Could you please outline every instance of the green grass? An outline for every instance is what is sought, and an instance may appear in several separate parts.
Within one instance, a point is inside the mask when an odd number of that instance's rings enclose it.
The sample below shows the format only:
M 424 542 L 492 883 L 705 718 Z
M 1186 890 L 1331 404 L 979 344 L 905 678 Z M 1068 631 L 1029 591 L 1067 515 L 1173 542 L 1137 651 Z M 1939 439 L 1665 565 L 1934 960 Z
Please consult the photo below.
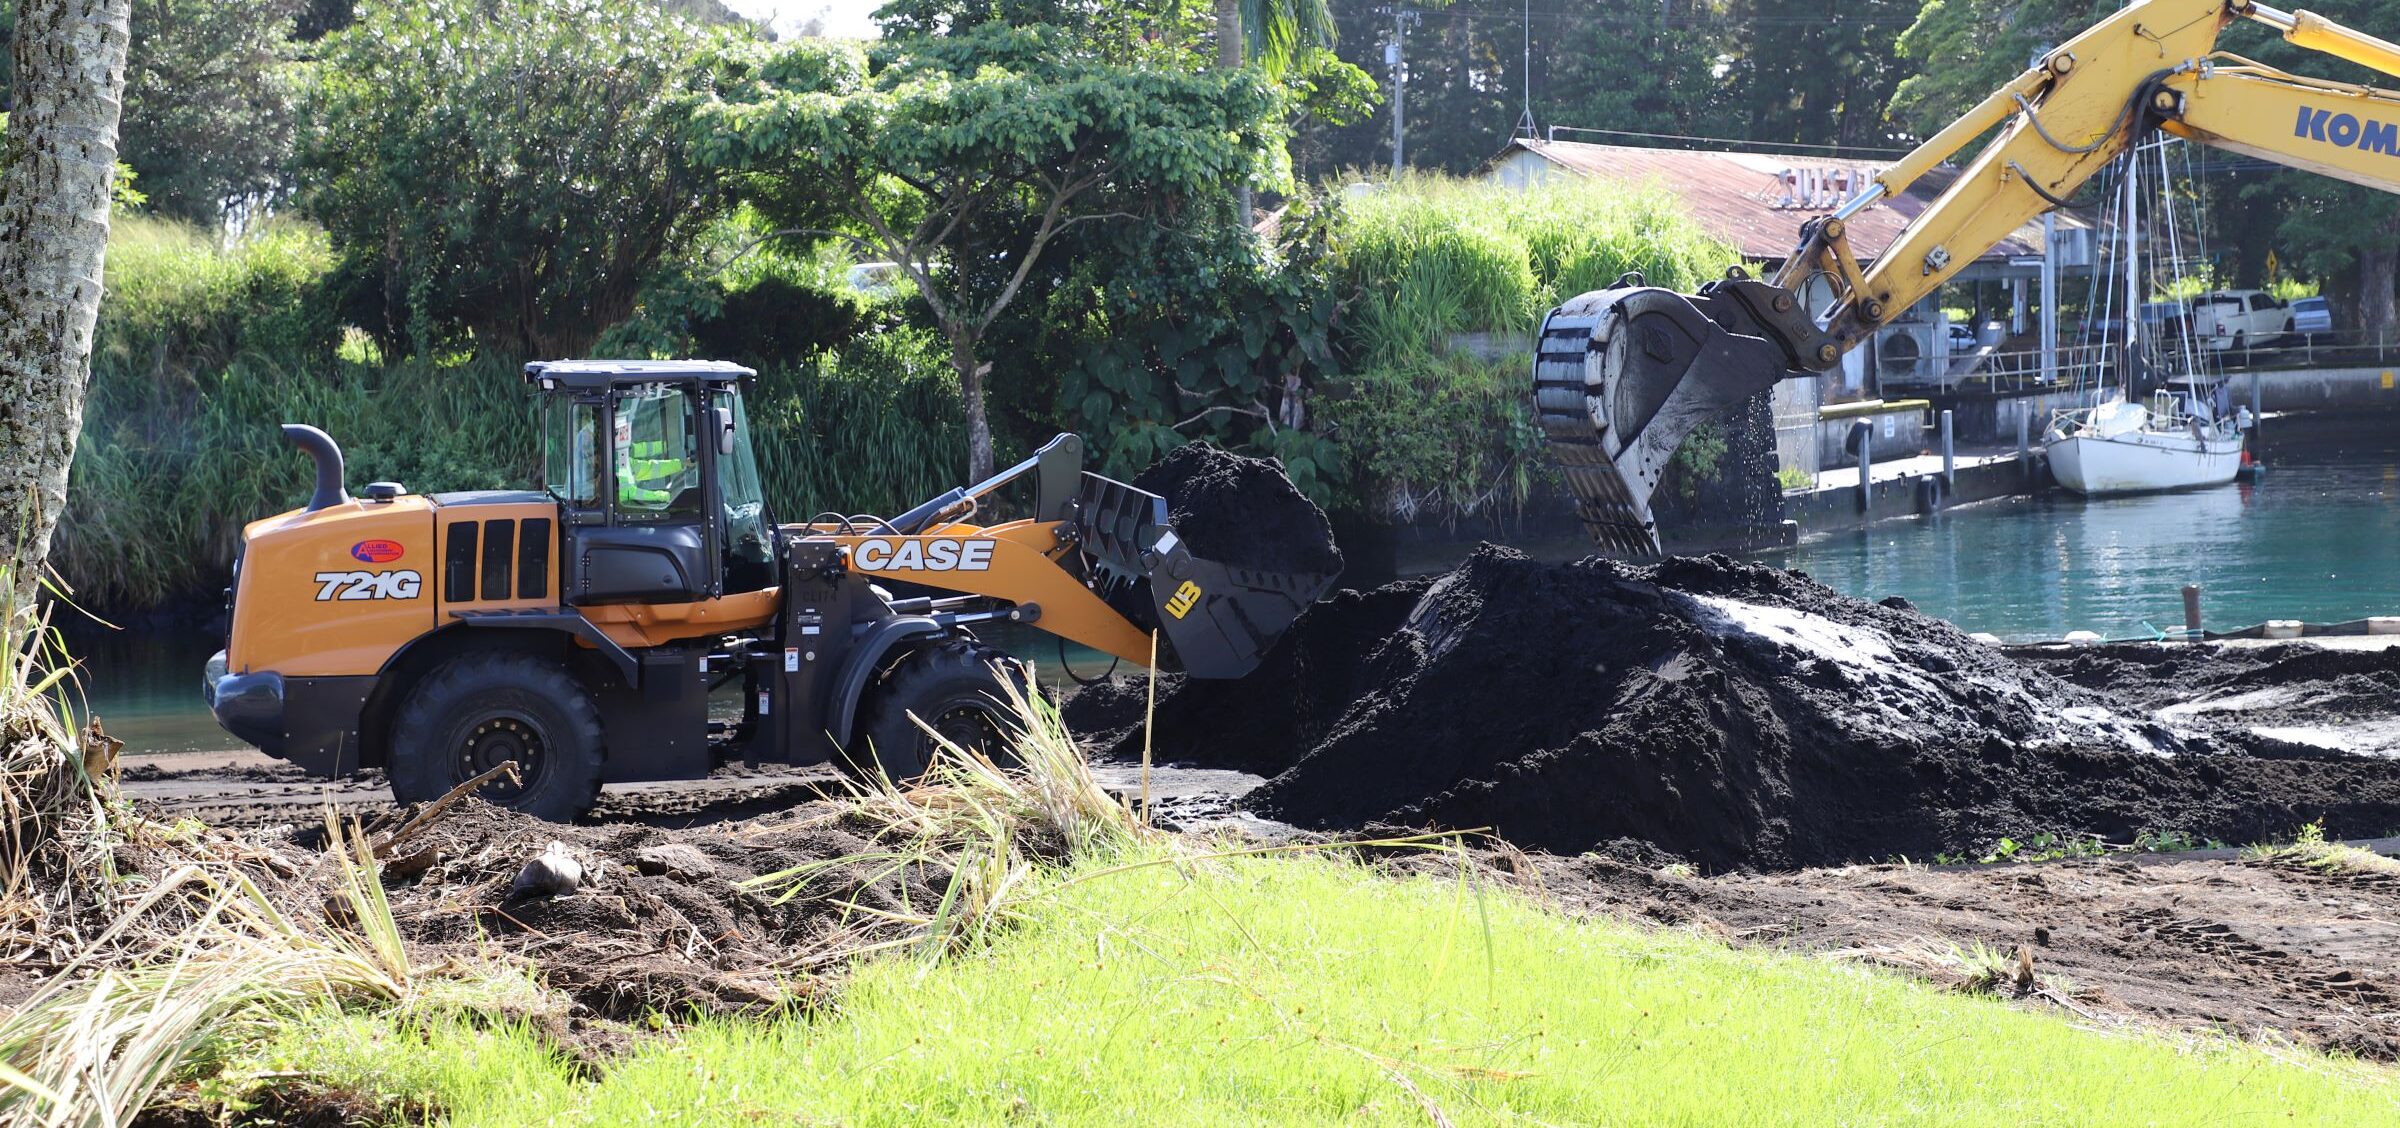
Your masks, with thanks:
M 2400 1115 L 2400 1096 L 2383 1070 L 2212 1038 L 2105 1033 L 1995 1001 L 1937 991 L 1886 973 L 1814 958 L 1732 950 L 1691 935 L 1569 919 L 1443 879 L 1392 882 L 1341 862 L 1247 859 L 1106 873 L 1093 862 L 1024 904 L 1021 924 L 990 947 L 930 967 L 915 959 L 862 962 L 833 1012 L 812 1017 L 706 1022 L 607 1066 L 596 1083 L 576 1080 L 524 1030 L 441 1019 L 414 1030 L 384 1018 L 331 1015 L 288 1031 L 260 1065 L 451 1112 L 452 1124 L 1035 1122 L 1071 1124 L 1427 1123 L 1436 1112 L 1456 1123 L 1754 1124 L 1997 1124 L 2380 1123 Z

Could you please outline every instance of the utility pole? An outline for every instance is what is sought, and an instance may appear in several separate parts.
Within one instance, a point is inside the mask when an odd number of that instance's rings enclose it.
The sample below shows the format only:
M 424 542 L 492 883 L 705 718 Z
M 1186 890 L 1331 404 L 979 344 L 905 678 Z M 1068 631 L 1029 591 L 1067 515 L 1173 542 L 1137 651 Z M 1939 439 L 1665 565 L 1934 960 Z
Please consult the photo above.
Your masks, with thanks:
M 1530 42 L 1530 0 L 1525 0 L 1523 7 L 1523 80 L 1524 97 L 1522 113 L 1518 125 L 1518 133 L 1529 140 L 1537 134 L 1537 125 L 1531 110 L 1531 88 L 1532 82 Z
M 1394 21 L 1393 38 L 1386 48 L 1385 61 L 1392 71 L 1393 143 L 1392 172 L 1396 178 L 1404 172 L 1404 144 L 1406 67 L 1404 55 L 1404 40 L 1407 27 L 1420 19 L 1417 12 L 1397 3 L 1390 8 Z

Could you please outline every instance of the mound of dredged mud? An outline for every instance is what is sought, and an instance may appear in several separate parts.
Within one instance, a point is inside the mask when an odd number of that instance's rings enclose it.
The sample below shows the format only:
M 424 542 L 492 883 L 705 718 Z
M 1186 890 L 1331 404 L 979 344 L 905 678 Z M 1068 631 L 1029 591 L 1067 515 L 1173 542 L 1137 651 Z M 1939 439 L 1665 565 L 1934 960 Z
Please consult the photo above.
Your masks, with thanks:
M 2126 644 L 2085 647 L 2024 647 L 2011 650 L 2012 655 L 2069 681 L 2142 704 L 2173 724 L 2197 720 L 2234 730 L 2232 737 L 2257 747 L 2346 752 L 2363 755 L 2400 756 L 2400 647 L 2354 650 L 2299 643 L 2271 645 Z
M 2261 757 L 2205 725 L 2162 725 L 2139 708 L 2025 666 L 1936 619 L 1842 596 L 1800 575 L 1713 557 L 1636 567 L 1599 559 L 1554 566 L 1488 544 L 1450 574 L 1337 599 L 1305 615 L 1260 673 L 1226 687 L 1186 681 L 1161 696 L 1161 759 L 1228 763 L 1275 776 L 1248 800 L 1259 813 L 1326 830 L 1374 825 L 1488 827 L 1521 846 L 1570 853 L 1619 839 L 1642 840 L 1711 868 L 1800 866 L 1964 851 L 2047 831 L 2128 840 L 2145 828 L 2237 841 L 2264 839 L 2322 817 L 2333 834 L 2383 834 L 2400 827 L 2400 764 L 2329 756 Z
M 1167 500 L 1172 528 L 1194 555 L 1236 567 L 1265 571 L 1329 574 L 1339 572 L 1344 564 L 1323 511 L 1301 494 L 1275 462 L 1233 454 L 1202 441 L 1174 449 L 1140 473 L 1131 484 Z

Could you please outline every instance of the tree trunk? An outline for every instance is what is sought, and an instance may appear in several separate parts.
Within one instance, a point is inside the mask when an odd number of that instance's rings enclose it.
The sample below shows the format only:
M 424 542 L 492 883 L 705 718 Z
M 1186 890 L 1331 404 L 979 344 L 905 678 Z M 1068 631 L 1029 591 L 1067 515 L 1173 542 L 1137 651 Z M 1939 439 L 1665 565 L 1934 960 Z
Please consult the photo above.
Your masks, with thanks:
M 2357 255 L 2360 328 L 2371 340 L 2391 340 L 2395 321 L 2395 271 L 2400 269 L 2400 248 L 2396 248 L 2387 240 L 2376 240 L 2361 248 Z
M 1240 0 L 1216 0 L 1215 11 L 1219 69 L 1232 70 L 1245 66 L 1245 42 L 1240 10 Z M 1254 226 L 1252 190 L 1247 184 L 1237 188 L 1236 199 L 1238 220 L 1245 232 Z
M 14 34 L 15 105 L 0 158 L 0 556 L 24 607 L 34 594 L 57 520 L 65 504 L 68 473 L 80 427 L 102 279 L 128 43 L 129 0 L 21 0 Z
M 968 434 L 970 459 L 968 480 L 971 485 L 992 475 L 995 464 L 995 455 L 986 407 L 984 381 L 990 365 L 979 364 L 976 357 L 977 338 L 970 330 L 958 329 L 950 333 L 953 366 L 960 379 Z

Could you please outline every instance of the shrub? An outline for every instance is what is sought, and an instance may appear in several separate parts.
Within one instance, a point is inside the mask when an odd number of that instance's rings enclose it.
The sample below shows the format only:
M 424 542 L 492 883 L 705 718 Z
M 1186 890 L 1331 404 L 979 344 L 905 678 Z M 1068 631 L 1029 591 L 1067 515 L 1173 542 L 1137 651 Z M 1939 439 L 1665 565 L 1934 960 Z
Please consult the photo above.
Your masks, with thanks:
M 1336 422 L 1354 474 L 1351 503 L 1385 520 L 1472 514 L 1491 506 L 1514 508 L 1530 498 L 1541 476 L 1540 441 L 1526 400 L 1532 338 L 1540 317 L 1562 300 L 1609 285 L 1630 269 L 1642 271 L 1652 285 L 1689 290 L 1736 260 L 1733 251 L 1705 235 L 1663 192 L 1633 192 L 1586 181 L 1564 181 L 1527 190 L 1436 176 L 1410 176 L 1347 202 L 1329 283 L 1349 313 L 1336 342 L 1349 363 L 1346 395 L 1320 404 L 1319 415 Z

